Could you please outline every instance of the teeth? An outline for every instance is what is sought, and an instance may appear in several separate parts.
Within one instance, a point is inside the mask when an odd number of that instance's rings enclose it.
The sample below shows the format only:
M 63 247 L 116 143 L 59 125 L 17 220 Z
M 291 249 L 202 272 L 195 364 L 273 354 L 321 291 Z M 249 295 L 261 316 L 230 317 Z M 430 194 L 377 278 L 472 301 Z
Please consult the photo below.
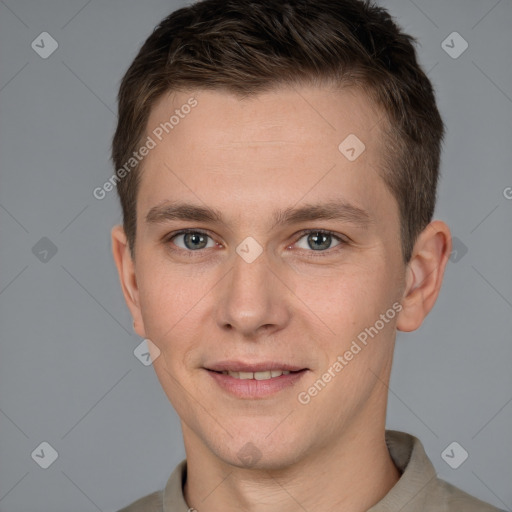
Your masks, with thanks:
M 234 378 L 244 380 L 250 379 L 261 380 L 266 380 L 284 375 L 288 375 L 291 371 L 281 370 L 266 370 L 268 371 L 252 372 L 241 372 L 225 371 L 221 372 L 225 375 L 228 375 Z
M 266 380 L 271 378 L 271 371 L 263 371 L 259 372 L 255 372 L 254 375 L 254 379 L 259 380 Z

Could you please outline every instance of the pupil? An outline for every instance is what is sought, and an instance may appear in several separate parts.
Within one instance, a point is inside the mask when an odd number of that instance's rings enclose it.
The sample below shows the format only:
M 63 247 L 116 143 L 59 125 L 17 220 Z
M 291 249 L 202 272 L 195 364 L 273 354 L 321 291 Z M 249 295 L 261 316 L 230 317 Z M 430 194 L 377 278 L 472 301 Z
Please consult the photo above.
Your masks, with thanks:
M 184 237 L 184 241 L 186 246 L 190 249 L 200 249 L 206 247 L 206 240 L 204 236 L 200 234 L 196 233 L 187 233 Z
M 318 233 L 314 234 L 310 234 L 308 238 L 308 243 L 313 250 L 317 250 L 326 249 L 330 246 L 331 235 L 323 233 Z

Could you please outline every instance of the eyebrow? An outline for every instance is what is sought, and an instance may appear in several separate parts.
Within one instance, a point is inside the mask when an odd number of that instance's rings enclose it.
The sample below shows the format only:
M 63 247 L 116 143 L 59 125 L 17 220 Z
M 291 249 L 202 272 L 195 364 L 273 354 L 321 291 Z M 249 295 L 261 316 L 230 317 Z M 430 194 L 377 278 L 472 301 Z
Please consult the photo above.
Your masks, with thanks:
M 366 227 L 373 222 L 368 212 L 350 203 L 335 201 L 329 201 L 321 204 L 309 204 L 299 207 L 292 207 L 274 211 L 272 216 L 273 222 L 272 227 L 299 223 L 304 221 L 325 220 L 338 220 L 348 222 L 362 227 Z M 219 210 L 209 207 L 179 202 L 164 202 L 164 203 L 151 208 L 146 216 L 146 223 L 151 224 L 162 223 L 166 221 L 175 220 L 216 223 L 224 223 L 223 216 Z

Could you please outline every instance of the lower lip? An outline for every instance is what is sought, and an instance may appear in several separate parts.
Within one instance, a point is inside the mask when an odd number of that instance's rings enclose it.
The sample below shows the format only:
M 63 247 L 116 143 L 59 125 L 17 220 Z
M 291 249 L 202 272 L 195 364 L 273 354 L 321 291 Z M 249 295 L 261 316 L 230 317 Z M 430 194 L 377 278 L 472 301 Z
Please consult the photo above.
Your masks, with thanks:
M 250 399 L 254 399 L 267 397 L 292 386 L 298 382 L 308 370 L 305 369 L 300 371 L 264 380 L 248 379 L 237 379 L 228 375 L 209 370 L 207 371 L 219 386 L 231 394 L 239 398 Z

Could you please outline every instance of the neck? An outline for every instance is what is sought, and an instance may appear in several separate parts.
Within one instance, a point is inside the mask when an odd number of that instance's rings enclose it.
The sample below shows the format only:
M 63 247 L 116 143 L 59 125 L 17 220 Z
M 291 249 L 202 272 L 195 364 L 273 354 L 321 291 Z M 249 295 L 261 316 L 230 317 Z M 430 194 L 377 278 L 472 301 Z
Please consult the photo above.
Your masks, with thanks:
M 187 480 L 184 490 L 185 501 L 199 512 L 227 512 L 245 510 L 252 512 L 267 512 L 270 506 L 283 512 L 290 512 L 319 510 L 330 511 L 365 512 L 383 498 L 396 483 L 400 475 L 389 454 L 385 441 L 384 427 L 369 430 L 366 422 L 364 430 L 359 424 L 340 437 L 340 442 L 335 446 L 330 445 L 293 465 L 276 469 L 243 469 L 221 461 L 206 448 L 198 450 L 195 444 L 193 450 L 187 450 Z M 185 446 L 190 445 L 192 433 L 184 428 Z

